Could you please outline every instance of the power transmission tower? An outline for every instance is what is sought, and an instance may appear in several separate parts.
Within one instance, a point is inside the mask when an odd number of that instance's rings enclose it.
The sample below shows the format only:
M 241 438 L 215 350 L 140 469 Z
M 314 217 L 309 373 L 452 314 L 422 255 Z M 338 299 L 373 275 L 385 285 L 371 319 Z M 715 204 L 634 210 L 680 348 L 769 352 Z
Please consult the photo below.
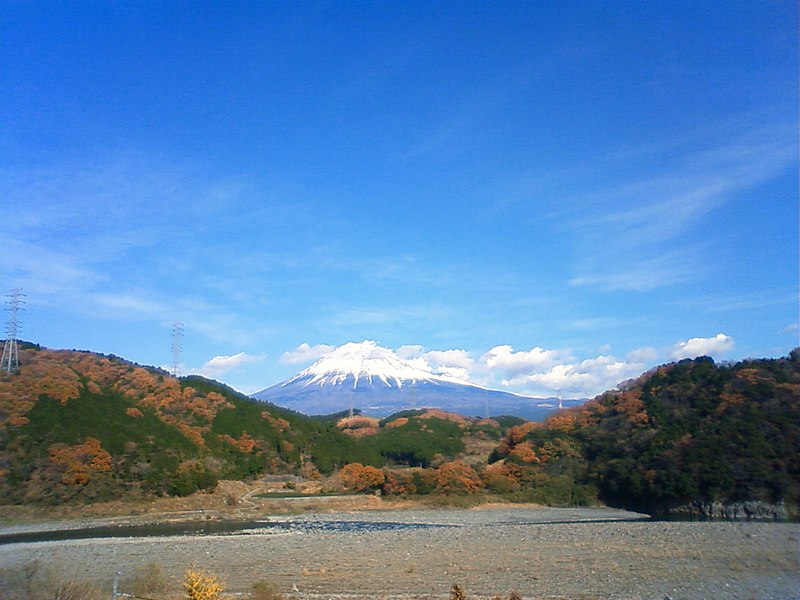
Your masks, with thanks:
M 19 368 L 18 344 L 17 343 L 19 328 L 17 317 L 18 310 L 24 310 L 19 306 L 24 303 L 22 291 L 19 287 L 12 290 L 7 296 L 9 299 L 7 309 L 10 313 L 7 325 L 7 335 L 4 346 L 2 357 L 0 360 L 0 371 L 5 370 L 10 374 Z
M 172 351 L 172 374 L 175 378 L 180 376 L 181 357 L 182 345 L 182 339 L 184 331 L 184 324 L 177 321 L 173 323 L 171 331 L 172 341 L 171 349 Z

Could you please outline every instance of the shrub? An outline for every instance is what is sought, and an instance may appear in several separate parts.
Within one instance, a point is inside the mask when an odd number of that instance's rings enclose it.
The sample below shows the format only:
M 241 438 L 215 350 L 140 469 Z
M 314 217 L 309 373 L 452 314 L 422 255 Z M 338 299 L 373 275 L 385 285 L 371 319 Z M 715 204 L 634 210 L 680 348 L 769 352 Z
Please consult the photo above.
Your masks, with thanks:
M 16 569 L 6 569 L 0 568 L 0 599 L 5 600 L 101 600 L 102 596 L 99 590 L 87 582 L 78 580 L 61 580 L 48 569 L 42 567 L 41 563 L 37 560 L 26 564 Z
M 412 475 L 406 472 L 394 471 L 384 467 L 384 482 L 381 489 L 384 495 L 407 495 L 414 494 L 418 491 L 412 481 Z
M 423 495 L 432 493 L 436 488 L 437 482 L 436 471 L 432 469 L 420 468 L 411 469 L 411 479 L 410 483 L 417 494 Z
M 76 581 L 71 581 L 61 584 L 57 587 L 53 596 L 53 600 L 100 600 L 100 592 L 88 583 Z
M 278 592 L 273 584 L 265 581 L 259 581 L 252 586 L 252 590 L 249 596 L 251 600 L 284 600 L 283 595 Z
M 150 597 L 167 593 L 170 587 L 162 568 L 158 563 L 151 562 L 137 568 L 134 572 L 130 585 L 133 593 L 138 596 L 148 596 Z
M 218 600 L 223 589 L 222 585 L 218 578 L 203 571 L 190 567 L 186 572 L 183 586 L 188 600 Z
M 450 600 L 466 600 L 467 597 L 465 592 L 457 584 L 453 584 L 450 590 Z

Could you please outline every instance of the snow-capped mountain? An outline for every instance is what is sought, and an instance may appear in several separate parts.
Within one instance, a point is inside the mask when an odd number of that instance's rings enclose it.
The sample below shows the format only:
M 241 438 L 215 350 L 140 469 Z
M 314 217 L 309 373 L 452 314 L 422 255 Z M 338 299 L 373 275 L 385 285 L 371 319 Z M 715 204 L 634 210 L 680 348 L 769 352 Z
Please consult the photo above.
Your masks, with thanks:
M 396 353 L 371 341 L 365 341 L 358 343 L 347 343 L 337 348 L 297 375 L 279 386 L 285 386 L 298 381 L 303 381 L 307 385 L 347 385 L 352 381 L 352 387 L 379 385 L 400 388 L 423 381 L 468 384 L 463 381 L 437 374 L 414 366 L 398 357 Z
M 252 396 L 306 414 L 329 414 L 353 408 L 372 415 L 385 416 L 404 409 L 429 407 L 475 416 L 510 414 L 532 419 L 541 419 L 558 406 L 558 400 L 526 397 L 501 391 L 486 389 L 462 380 L 421 368 L 401 359 L 396 353 L 371 341 L 348 343 L 337 348 L 292 378 L 256 393 Z M 579 401 L 564 401 L 565 406 Z

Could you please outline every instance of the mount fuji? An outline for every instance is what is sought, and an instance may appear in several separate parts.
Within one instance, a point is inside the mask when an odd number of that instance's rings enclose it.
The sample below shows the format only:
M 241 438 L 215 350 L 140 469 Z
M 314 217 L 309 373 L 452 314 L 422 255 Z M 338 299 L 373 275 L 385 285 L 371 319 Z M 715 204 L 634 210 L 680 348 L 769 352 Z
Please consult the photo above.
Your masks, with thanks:
M 404 361 L 394 352 L 370 340 L 358 343 L 347 343 L 329 353 L 294 377 L 253 394 L 254 398 L 270 402 L 306 414 L 329 414 L 349 409 L 360 409 L 365 415 L 384 416 L 406 409 L 421 408 L 436 408 L 469 416 L 512 415 L 540 421 L 559 406 L 558 398 L 534 398 L 480 387 L 457 378 L 433 372 Z M 584 400 L 563 400 L 563 406 L 574 405 Z

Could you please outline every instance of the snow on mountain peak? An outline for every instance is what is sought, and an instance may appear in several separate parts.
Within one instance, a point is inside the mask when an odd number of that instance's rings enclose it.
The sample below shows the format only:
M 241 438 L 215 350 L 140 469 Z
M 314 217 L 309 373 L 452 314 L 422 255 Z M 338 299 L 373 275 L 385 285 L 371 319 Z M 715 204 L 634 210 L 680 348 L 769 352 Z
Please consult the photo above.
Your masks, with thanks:
M 374 341 L 367 340 L 360 342 L 349 342 L 335 349 L 287 382 L 286 384 L 305 379 L 305 385 L 342 385 L 348 380 L 352 380 L 355 389 L 361 381 L 365 385 L 380 382 L 389 387 L 402 388 L 404 384 L 413 384 L 419 381 L 458 383 L 472 385 L 467 382 L 451 377 L 440 375 L 428 370 L 417 367 L 403 360 L 392 350 L 380 346 Z

